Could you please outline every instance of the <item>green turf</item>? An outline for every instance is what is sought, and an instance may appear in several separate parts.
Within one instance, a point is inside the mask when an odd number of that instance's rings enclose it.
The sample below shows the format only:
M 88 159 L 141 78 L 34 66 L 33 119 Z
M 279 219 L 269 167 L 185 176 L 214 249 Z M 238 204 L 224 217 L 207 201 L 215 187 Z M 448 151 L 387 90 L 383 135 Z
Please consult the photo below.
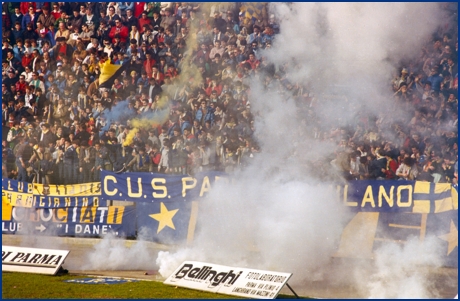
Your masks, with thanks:
M 22 273 L 2 272 L 2 298 L 5 299 L 230 299 L 237 299 L 237 297 L 199 291 L 165 285 L 163 283 L 154 281 L 143 281 L 114 284 L 81 284 L 64 282 L 64 280 L 83 278 L 93 278 L 86 276 L 78 276 L 72 275 L 54 276 Z M 277 298 L 292 298 L 292 296 L 281 295 Z

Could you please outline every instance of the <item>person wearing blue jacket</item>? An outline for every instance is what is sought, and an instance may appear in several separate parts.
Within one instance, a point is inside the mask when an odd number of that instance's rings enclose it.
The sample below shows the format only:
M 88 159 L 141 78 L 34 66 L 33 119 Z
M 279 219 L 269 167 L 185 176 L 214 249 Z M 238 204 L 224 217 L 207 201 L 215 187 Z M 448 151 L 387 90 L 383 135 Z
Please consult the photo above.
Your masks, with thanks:
M 207 121 L 210 121 L 212 126 L 214 123 L 214 109 L 208 106 L 207 105 L 205 100 L 203 100 L 200 107 L 197 111 L 195 116 L 195 120 L 198 120 L 203 127 Z
M 29 13 L 23 16 L 22 21 L 21 27 L 26 29 L 28 24 L 32 24 L 32 27 L 34 31 L 37 27 L 36 24 L 38 20 L 38 14 L 34 11 L 33 7 L 29 7 Z
M 131 9 L 129 10 L 133 10 L 134 6 L 134 2 L 117 2 L 119 10 L 121 15 L 124 16 L 126 15 L 126 10 Z

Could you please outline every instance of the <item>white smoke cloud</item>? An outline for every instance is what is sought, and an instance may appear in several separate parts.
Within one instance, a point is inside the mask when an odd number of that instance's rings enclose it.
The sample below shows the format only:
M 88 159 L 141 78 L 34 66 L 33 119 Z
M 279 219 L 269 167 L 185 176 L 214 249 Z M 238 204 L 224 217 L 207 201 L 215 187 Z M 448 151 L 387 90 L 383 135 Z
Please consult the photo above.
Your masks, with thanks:
M 157 267 L 154 260 L 152 258 L 157 254 L 150 242 L 140 239 L 138 240 L 129 247 L 126 240 L 116 237 L 111 232 L 103 237 L 100 243 L 94 245 L 92 252 L 88 253 L 84 264 L 79 267 L 70 266 L 70 268 L 74 268 L 80 270 L 145 270 L 156 269 Z M 141 232 L 140 237 L 144 236 Z
M 338 202 L 330 184 L 316 182 L 318 170 L 309 169 L 308 161 L 327 158 L 333 150 L 330 143 L 310 140 L 299 124 L 307 116 L 301 116 L 294 100 L 288 95 L 281 96 L 273 91 L 268 91 L 254 80 L 251 84 L 251 110 L 255 116 L 256 136 L 262 147 L 262 152 L 256 156 L 250 167 L 234 176 L 237 180 L 230 184 L 218 183 L 200 205 L 199 225 L 193 246 L 178 252 L 163 253 L 157 259 L 161 274 L 166 277 L 184 260 L 204 260 L 218 264 L 266 269 L 294 273 L 291 283 L 298 284 L 311 277 L 328 278 L 321 271 L 321 267 L 330 267 L 331 256 L 335 250 L 346 213 Z M 421 47 L 435 30 L 441 15 L 436 3 L 272 3 L 269 8 L 281 22 L 281 34 L 276 37 L 272 50 L 263 54 L 278 65 L 290 65 L 288 81 L 311 86 L 316 95 L 333 94 L 336 87 L 344 87 L 342 96 L 347 97 L 348 103 L 324 104 L 322 120 L 333 124 L 354 122 L 358 108 L 365 104 L 368 113 L 377 115 L 394 110 L 391 101 L 390 81 L 400 60 L 418 54 Z M 426 264 L 438 265 L 437 252 L 430 248 L 422 255 L 403 261 L 417 248 L 410 242 L 404 248 L 390 247 L 378 251 L 376 255 L 376 268 L 366 293 L 370 297 L 428 297 L 426 278 L 416 267 Z M 351 283 L 347 271 L 334 271 L 338 282 Z M 412 289 L 401 290 L 397 281 L 389 280 L 391 275 L 400 282 L 404 280 Z
M 334 145 L 327 141 L 323 142 L 313 141 L 301 124 L 309 118 L 300 111 L 294 99 L 287 94 L 281 95 L 274 91 L 267 91 L 258 81 L 252 81 L 250 98 L 251 110 L 255 116 L 256 137 L 263 151 L 256 155 L 249 167 L 233 176 L 233 180 L 228 183 L 221 181 L 216 183 L 206 199 L 200 203 L 196 237 L 194 243 L 177 251 L 159 252 L 156 261 L 161 276 L 168 277 L 184 260 L 194 260 L 232 266 L 247 267 L 294 273 L 290 283 L 300 285 L 308 279 L 328 280 L 335 284 L 342 283 L 352 284 L 354 274 L 357 281 L 370 284 L 363 289 L 366 297 L 427 297 L 429 284 L 420 269 L 412 269 L 424 265 L 439 266 L 437 249 L 428 248 L 421 252 L 415 242 L 408 242 L 404 247 L 390 246 L 377 250 L 373 271 L 364 276 L 357 271 L 371 266 L 331 264 L 331 257 L 335 252 L 347 213 L 336 197 L 331 178 L 329 182 L 318 182 L 318 173 L 324 172 L 313 168 L 308 161 L 324 160 L 332 154 Z M 336 87 L 342 87 L 344 100 L 321 104 L 320 119 L 330 126 L 354 122 L 358 108 L 365 106 L 367 115 L 386 113 L 395 115 L 388 84 L 400 60 L 418 54 L 420 47 L 435 30 L 441 15 L 436 3 L 272 3 L 269 8 L 281 22 L 281 34 L 277 36 L 271 52 L 263 54 L 278 66 L 285 64 L 290 65 L 288 81 L 311 87 L 320 102 L 322 96 L 336 93 Z M 119 243 L 104 239 L 90 258 L 91 267 L 103 269 L 124 267 L 126 262 L 120 262 L 120 258 L 128 257 L 138 263 L 143 270 L 147 262 L 152 263 L 151 257 L 140 249 L 128 250 Z M 412 289 L 402 290 L 398 282 Z
M 200 204 L 198 234 L 192 247 L 173 253 L 162 253 L 157 259 L 161 274 L 166 277 L 184 260 L 195 260 L 244 267 L 294 272 L 293 282 L 302 280 L 306 270 L 313 270 L 330 259 L 326 254 L 333 255 L 340 232 L 340 207 L 336 202 L 333 190 L 325 185 L 312 186 L 306 181 L 291 181 L 283 183 L 281 178 L 261 174 L 256 178 L 237 181 L 230 187 L 224 184 L 215 186 L 207 199 Z
M 434 237 L 430 237 L 422 242 L 417 238 L 410 239 L 403 244 L 391 243 L 386 244 L 377 250 L 375 252 L 374 264 L 375 272 L 369 277 L 362 278 L 360 274 L 361 270 L 355 270 L 356 276 L 360 283 L 364 283 L 369 292 L 369 298 L 376 299 L 386 299 L 401 298 L 408 299 L 434 297 L 442 297 L 434 295 L 435 291 L 435 287 L 428 277 L 429 272 L 442 266 L 441 255 L 442 250 L 438 241 Z
M 279 64 L 288 62 L 297 66 L 297 72 L 290 75 L 295 81 L 310 83 L 316 95 L 332 93 L 335 87 L 342 87 L 347 98 L 358 107 L 365 106 L 372 113 L 382 113 L 382 110 L 390 110 L 395 114 L 389 91 L 389 82 L 394 74 L 398 75 L 400 70 L 396 69 L 401 60 L 418 56 L 422 47 L 430 38 L 441 22 L 443 16 L 437 3 L 294 3 L 290 5 L 277 3 L 272 3 L 271 8 L 280 19 L 282 34 L 276 37 L 272 53 L 266 54 L 269 59 Z M 328 114 L 323 114 L 322 119 L 333 122 L 339 119 L 354 120 L 356 111 L 347 114 L 342 110 L 330 110 Z

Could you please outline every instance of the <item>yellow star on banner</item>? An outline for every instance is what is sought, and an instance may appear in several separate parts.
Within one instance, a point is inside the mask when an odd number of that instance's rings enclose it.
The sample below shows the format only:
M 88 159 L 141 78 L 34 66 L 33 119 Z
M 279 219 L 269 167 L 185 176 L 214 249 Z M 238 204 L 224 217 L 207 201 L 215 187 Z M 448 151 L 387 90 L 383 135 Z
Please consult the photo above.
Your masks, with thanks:
M 448 242 L 448 250 L 447 255 L 448 255 L 452 252 L 454 248 L 458 246 L 458 231 L 454 224 L 454 223 L 451 219 L 450 231 L 449 233 L 439 236 L 438 237 Z
M 152 218 L 158 221 L 159 223 L 157 234 L 161 231 L 163 230 L 163 228 L 167 226 L 175 230 L 175 227 L 173 222 L 172 219 L 179 209 L 168 211 L 167 207 L 165 206 L 163 202 L 161 202 L 160 207 L 160 213 L 148 215 Z

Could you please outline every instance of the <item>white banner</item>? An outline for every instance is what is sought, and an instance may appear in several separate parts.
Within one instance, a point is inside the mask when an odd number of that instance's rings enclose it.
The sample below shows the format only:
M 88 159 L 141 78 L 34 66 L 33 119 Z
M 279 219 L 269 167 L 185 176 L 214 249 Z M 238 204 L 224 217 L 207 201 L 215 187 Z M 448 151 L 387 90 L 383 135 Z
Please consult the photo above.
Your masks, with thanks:
M 292 273 L 287 273 L 232 267 L 193 261 L 185 261 L 165 281 L 165 284 L 212 292 L 237 296 L 250 298 L 267 299 L 272 299 L 276 298 L 280 291 L 292 275 Z
M 20 272 L 44 274 L 55 275 L 59 268 L 63 263 L 70 251 L 66 250 L 55 250 L 49 249 L 29 248 L 6 246 L 2 245 L 2 271 Z

